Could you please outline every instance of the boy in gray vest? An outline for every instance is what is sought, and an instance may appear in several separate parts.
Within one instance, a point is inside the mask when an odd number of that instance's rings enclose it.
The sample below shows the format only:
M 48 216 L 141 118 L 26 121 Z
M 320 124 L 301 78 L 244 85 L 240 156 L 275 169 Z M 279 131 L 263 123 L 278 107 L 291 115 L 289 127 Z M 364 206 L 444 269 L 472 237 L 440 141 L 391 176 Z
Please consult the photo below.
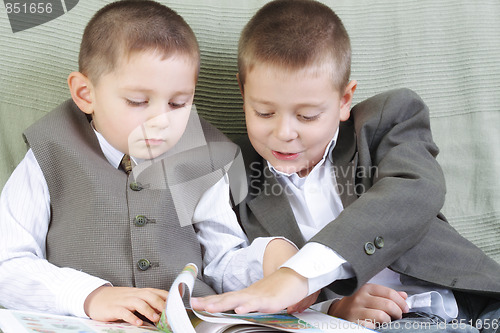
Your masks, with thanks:
M 289 311 L 300 310 L 294 303 L 324 287 L 326 292 L 335 293 L 337 298 L 324 309 L 328 313 L 385 332 L 403 331 L 414 332 L 498 332 L 500 312 L 500 266 L 451 227 L 440 212 L 445 198 L 444 176 L 436 160 L 438 149 L 432 139 L 428 110 L 420 98 L 411 90 L 399 89 L 376 95 L 350 109 L 357 81 L 350 81 L 350 41 L 342 22 L 330 8 L 316 1 L 300 0 L 275 0 L 262 7 L 244 28 L 240 38 L 238 58 L 240 88 L 243 98 L 248 137 L 241 145 L 249 177 L 249 195 L 239 208 L 241 222 L 250 240 L 264 236 L 284 236 L 302 249 L 274 273 L 244 290 L 194 300 L 193 307 L 216 312 L 234 309 L 238 314 L 253 311 L 273 312 L 288 307 Z
M 192 106 L 200 59 L 199 48 L 194 34 L 184 20 L 171 9 L 151 1 L 119 1 L 106 6 L 95 14 L 84 31 L 79 58 L 79 71 L 69 74 L 68 83 L 72 97 L 26 130 L 24 135 L 30 149 L 5 186 L 0 199 L 0 304 L 8 308 L 78 316 L 107 321 L 120 319 L 140 326 L 139 314 L 155 323 L 164 307 L 170 285 L 186 263 L 191 262 L 204 269 L 204 276 L 199 275 L 193 293 L 198 296 L 235 288 L 240 279 L 233 276 L 233 266 L 260 253 L 253 253 L 231 207 L 228 179 L 238 173 L 239 149 L 215 128 L 197 116 Z M 249 277 L 246 286 L 257 279 Z M 240 191 L 232 186 L 232 194 Z

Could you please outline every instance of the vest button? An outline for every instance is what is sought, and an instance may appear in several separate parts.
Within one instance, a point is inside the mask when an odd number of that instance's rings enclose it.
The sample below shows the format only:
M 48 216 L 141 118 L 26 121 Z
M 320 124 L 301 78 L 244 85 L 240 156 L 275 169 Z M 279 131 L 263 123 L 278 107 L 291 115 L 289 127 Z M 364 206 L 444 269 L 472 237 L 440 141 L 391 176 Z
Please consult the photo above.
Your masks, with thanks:
M 151 265 L 151 263 L 146 259 L 140 259 L 137 263 L 139 269 L 143 271 L 146 271 Z
M 143 188 L 141 184 L 140 183 L 132 182 L 131 182 L 129 186 L 133 191 L 141 191 Z
M 137 215 L 134 220 L 134 224 L 139 227 L 143 227 L 147 222 L 147 218 L 143 215 Z

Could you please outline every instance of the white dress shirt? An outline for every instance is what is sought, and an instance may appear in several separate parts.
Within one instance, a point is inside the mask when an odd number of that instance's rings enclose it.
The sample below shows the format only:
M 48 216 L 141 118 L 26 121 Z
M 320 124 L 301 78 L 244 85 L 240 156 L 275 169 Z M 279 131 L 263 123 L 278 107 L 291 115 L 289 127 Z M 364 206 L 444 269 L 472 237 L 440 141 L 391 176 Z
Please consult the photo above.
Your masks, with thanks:
M 28 150 L 27 154 L 14 171 L 2 190 L 0 198 L 0 304 L 8 308 L 27 310 L 37 310 L 49 313 L 86 317 L 84 310 L 85 299 L 95 289 L 110 282 L 74 269 L 57 267 L 46 260 L 46 238 L 50 221 L 50 196 L 45 178 L 32 150 Z M 218 292 L 241 289 L 262 278 L 262 265 L 263 255 L 268 242 L 275 238 L 259 238 L 249 246 L 247 238 L 240 227 L 229 203 L 229 185 L 222 179 L 218 183 L 208 190 L 202 197 L 194 213 L 194 226 L 203 251 L 204 273 L 205 280 Z M 118 168 L 123 154 L 110 145 L 100 134 L 96 132 L 103 153 L 113 167 Z

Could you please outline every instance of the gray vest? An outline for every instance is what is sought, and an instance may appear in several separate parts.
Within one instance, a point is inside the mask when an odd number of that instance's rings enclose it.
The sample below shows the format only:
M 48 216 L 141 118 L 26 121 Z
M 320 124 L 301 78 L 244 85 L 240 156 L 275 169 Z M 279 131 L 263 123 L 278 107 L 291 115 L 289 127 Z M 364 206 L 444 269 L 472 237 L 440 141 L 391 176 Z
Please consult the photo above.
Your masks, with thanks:
M 169 184 L 182 188 L 184 193 L 196 192 L 191 198 L 192 205 L 186 210 L 192 210 L 202 192 L 214 184 L 224 172 L 223 167 L 229 163 L 228 156 L 235 156 L 237 149 L 217 129 L 200 119 L 207 145 L 195 145 L 184 151 L 179 151 L 166 158 L 157 160 L 129 176 L 122 171 L 111 166 L 101 151 L 100 146 L 87 117 L 72 101 L 68 100 L 29 128 L 24 133 L 26 141 L 33 151 L 47 181 L 50 197 L 51 220 L 47 236 L 47 260 L 60 267 L 70 267 L 107 280 L 116 286 L 150 287 L 168 290 L 176 276 L 188 262 L 192 262 L 202 269 L 202 253 L 192 224 L 181 226 L 175 204 L 179 206 L 179 200 L 173 200 Z M 203 282 L 200 272 L 193 292 L 195 296 L 213 294 L 213 290 Z M 219 176 L 200 183 L 182 184 L 187 181 L 212 173 L 219 168 Z M 183 146 L 196 133 L 189 133 L 193 127 L 188 124 L 186 132 L 174 148 Z M 224 142 L 224 156 L 213 156 L 218 152 L 211 148 L 214 142 Z M 193 212 L 185 212 L 186 207 L 178 207 L 187 216 Z M 191 116 L 189 123 L 194 122 Z

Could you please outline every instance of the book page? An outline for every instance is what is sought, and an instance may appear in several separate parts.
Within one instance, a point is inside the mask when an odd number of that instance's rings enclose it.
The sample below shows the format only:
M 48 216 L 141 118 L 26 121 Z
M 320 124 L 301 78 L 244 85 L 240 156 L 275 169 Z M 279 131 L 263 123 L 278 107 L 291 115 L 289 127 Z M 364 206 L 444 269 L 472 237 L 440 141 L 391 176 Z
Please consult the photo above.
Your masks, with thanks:
M 170 289 L 165 309 L 162 313 L 159 323 L 156 326 L 163 331 L 169 333 L 196 333 L 184 305 L 182 298 L 185 291 L 187 291 L 189 296 L 191 295 L 198 269 L 195 264 L 187 264 L 179 275 L 175 279 Z M 166 318 L 175 318 L 175 321 L 168 322 Z

